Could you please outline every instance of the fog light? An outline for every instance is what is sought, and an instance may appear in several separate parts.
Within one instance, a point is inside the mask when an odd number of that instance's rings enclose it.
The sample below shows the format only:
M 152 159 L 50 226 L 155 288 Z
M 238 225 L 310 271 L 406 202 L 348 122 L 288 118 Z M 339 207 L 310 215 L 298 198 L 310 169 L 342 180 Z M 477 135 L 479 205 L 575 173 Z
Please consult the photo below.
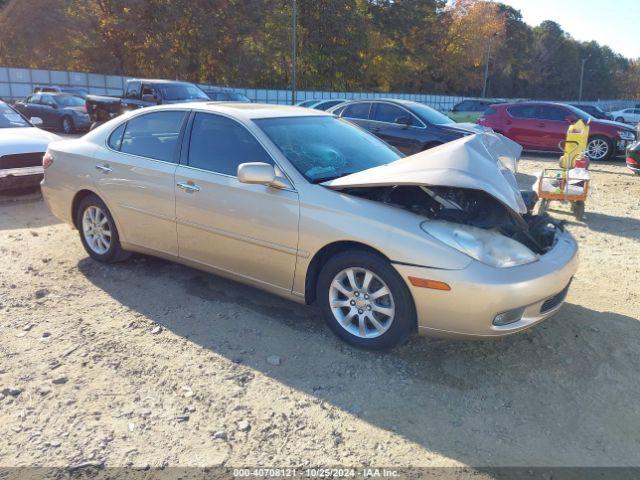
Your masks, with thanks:
M 498 326 L 502 326 L 510 324 L 516 322 L 520 320 L 524 312 L 524 307 L 503 312 L 497 315 L 496 316 L 493 321 L 493 325 Z

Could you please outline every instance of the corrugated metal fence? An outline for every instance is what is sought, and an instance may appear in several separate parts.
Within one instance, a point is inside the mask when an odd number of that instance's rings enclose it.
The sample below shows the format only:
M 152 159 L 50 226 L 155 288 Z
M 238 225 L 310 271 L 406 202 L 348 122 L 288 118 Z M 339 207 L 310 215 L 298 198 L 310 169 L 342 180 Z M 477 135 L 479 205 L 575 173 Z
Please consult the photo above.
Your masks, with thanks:
M 119 96 L 123 94 L 123 90 L 126 80 L 131 77 L 90 73 L 21 68 L 0 67 L 0 98 L 11 101 L 26 97 L 33 92 L 34 87 L 40 85 L 51 85 L 76 87 L 86 89 L 90 94 Z M 421 102 L 439 110 L 450 110 L 455 104 L 468 97 L 424 94 L 420 93 L 392 93 L 329 91 L 298 91 L 296 97 L 297 102 L 307 99 L 348 99 L 397 98 Z M 242 93 L 254 101 L 263 103 L 282 104 L 291 104 L 291 90 L 282 90 L 243 88 L 231 88 L 225 87 L 224 89 Z M 625 108 L 635 105 L 637 101 L 627 100 L 589 101 L 609 111 Z M 215 85 L 201 84 L 202 87 L 211 87 L 222 88 Z

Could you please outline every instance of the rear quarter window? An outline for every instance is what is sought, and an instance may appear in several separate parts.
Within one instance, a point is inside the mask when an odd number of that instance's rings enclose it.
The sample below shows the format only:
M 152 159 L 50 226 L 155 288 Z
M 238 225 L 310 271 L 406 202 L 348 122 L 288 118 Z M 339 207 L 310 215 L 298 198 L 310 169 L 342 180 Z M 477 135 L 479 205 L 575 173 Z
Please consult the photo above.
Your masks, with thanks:
M 107 143 L 109 147 L 116 151 L 120 151 L 123 135 L 126 127 L 126 123 L 123 123 L 110 134 L 109 138 Z

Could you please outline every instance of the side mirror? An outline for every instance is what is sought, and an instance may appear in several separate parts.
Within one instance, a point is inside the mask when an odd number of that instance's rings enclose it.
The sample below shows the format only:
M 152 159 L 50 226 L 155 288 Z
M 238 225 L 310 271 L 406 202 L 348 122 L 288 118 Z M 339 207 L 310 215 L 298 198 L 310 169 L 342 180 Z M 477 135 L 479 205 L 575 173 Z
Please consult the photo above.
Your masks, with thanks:
M 158 99 L 152 94 L 143 94 L 141 98 L 142 102 L 149 103 L 158 103 Z
M 249 184 L 260 184 L 280 188 L 286 188 L 289 186 L 287 181 L 277 175 L 274 166 L 263 162 L 250 162 L 241 164 L 238 166 L 237 175 L 239 182 Z
M 43 120 L 39 117 L 31 117 L 29 120 L 31 124 L 37 127 L 43 125 Z
M 405 127 L 407 127 L 411 126 L 412 122 L 410 117 L 406 116 L 402 116 L 395 119 L 394 123 L 402 125 Z

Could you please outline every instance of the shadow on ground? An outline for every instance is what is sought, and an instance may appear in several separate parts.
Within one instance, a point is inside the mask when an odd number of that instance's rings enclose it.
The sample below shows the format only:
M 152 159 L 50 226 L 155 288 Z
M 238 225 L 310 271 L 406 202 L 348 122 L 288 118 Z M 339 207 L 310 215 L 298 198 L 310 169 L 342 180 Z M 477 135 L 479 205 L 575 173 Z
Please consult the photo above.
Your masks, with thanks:
M 44 202 L 39 187 L 35 189 L 12 191 L 7 191 L 0 193 L 0 231 L 5 230 L 37 228 L 43 227 L 60 223 L 47 209 L 41 207 Z M 39 211 L 35 216 L 33 211 Z
M 455 342 L 414 337 L 405 345 L 385 354 L 355 350 L 331 336 L 314 310 L 231 281 L 151 257 L 136 256 L 127 263 L 105 266 L 84 258 L 77 266 L 84 275 L 116 300 L 196 344 L 256 370 L 292 388 L 317 397 L 376 426 L 399 435 L 428 449 L 469 465 L 640 465 L 640 410 L 636 406 L 640 394 L 638 345 L 640 341 L 640 321 L 614 312 L 600 312 L 569 303 L 556 316 L 531 331 L 497 341 L 477 342 Z M 275 352 L 284 360 L 278 368 L 267 364 L 264 357 Z

